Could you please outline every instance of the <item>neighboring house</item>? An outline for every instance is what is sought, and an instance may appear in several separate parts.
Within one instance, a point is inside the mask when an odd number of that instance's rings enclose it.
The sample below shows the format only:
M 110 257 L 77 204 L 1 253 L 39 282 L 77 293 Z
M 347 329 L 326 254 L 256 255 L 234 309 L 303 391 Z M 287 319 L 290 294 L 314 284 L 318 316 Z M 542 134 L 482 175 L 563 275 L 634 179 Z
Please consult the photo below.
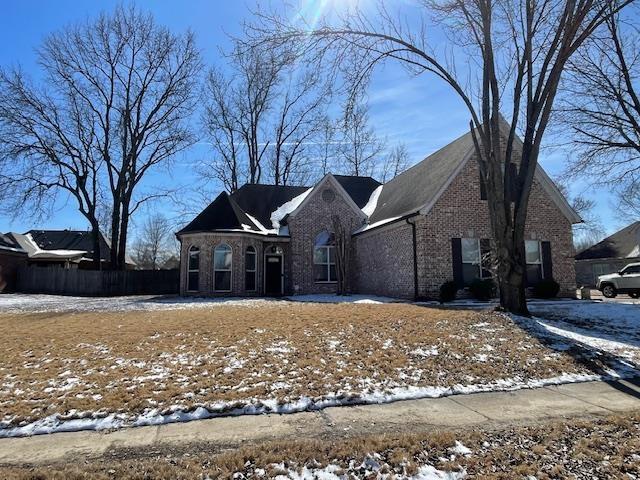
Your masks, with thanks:
M 617 272 L 630 263 L 640 262 L 640 221 L 637 221 L 590 247 L 578 253 L 575 258 L 576 279 L 579 286 L 594 286 L 598 276 Z
M 0 234 L 0 292 L 10 292 L 15 291 L 17 279 L 17 270 L 22 266 L 27 265 L 27 253 L 15 240 L 10 234 Z
M 334 236 L 336 218 L 351 235 L 350 288 L 352 292 L 407 298 L 437 297 L 441 284 L 454 279 L 462 289 L 475 278 L 491 275 L 481 262 L 492 245 L 487 201 L 481 183 L 471 135 L 466 134 L 382 186 L 370 177 L 353 177 L 328 174 L 313 187 L 297 187 L 266 185 L 246 185 L 230 195 L 223 192 L 201 213 L 177 234 L 181 242 L 181 293 L 205 295 L 269 295 L 331 293 L 336 291 L 336 260 Z M 560 283 L 562 295 L 575 296 L 575 279 L 572 225 L 581 221 L 540 166 L 536 172 L 531 194 L 526 230 L 527 272 L 529 286 L 544 278 L 553 278 Z
M 34 266 L 59 266 L 65 268 L 93 269 L 93 239 L 90 231 L 59 230 L 31 230 L 23 234 L 11 233 L 14 238 L 28 254 L 28 264 Z M 100 253 L 102 268 L 108 269 L 110 265 L 110 246 L 104 235 L 100 232 Z M 132 268 L 136 265 L 129 257 L 126 262 L 128 268 Z

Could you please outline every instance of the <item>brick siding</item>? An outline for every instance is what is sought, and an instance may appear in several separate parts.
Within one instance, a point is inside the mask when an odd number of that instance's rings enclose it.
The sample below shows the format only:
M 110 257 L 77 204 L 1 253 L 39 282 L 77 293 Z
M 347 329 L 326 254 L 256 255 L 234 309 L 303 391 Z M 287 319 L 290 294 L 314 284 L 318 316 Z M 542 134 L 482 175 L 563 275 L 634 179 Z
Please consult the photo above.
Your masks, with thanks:
M 295 216 L 289 219 L 289 228 L 291 239 L 291 243 L 293 294 L 335 293 L 337 288 L 336 283 L 316 283 L 314 279 L 314 264 L 313 260 L 315 239 L 323 231 L 334 232 L 333 217 L 339 218 L 346 231 L 354 231 L 364 224 L 364 219 L 343 196 L 336 185 L 327 180 L 323 185 L 316 189 L 305 199 L 305 203 Z M 353 271 L 354 257 L 353 252 L 351 256 L 352 265 L 350 269 L 352 276 L 350 283 L 353 291 L 354 285 Z M 334 198 L 328 202 L 322 193 L 326 190 L 332 192 L 327 195 Z
M 487 201 L 480 200 L 480 186 L 477 162 L 472 157 L 427 214 L 411 217 L 416 224 L 419 297 L 437 297 L 441 284 L 453 279 L 451 238 L 492 238 Z M 289 218 L 290 242 L 273 240 L 284 249 L 285 294 L 334 293 L 336 283 L 315 283 L 313 258 L 315 237 L 324 230 L 333 232 L 333 218 L 337 217 L 347 229 L 354 231 L 362 225 L 363 218 L 340 193 L 338 187 L 330 179 L 312 192 L 296 215 Z M 403 220 L 353 237 L 350 287 L 353 292 L 408 298 L 414 298 L 414 277 L 412 227 Z M 558 208 L 540 184 L 534 180 L 531 194 L 525 236 L 528 240 L 550 241 L 554 279 L 561 285 L 561 296 L 574 296 L 576 285 L 572 231 L 570 222 Z M 186 293 L 187 250 L 193 243 L 200 248 L 200 294 L 215 295 L 212 283 L 212 260 L 213 248 L 220 243 L 227 243 L 233 248 L 233 291 L 220 295 L 253 295 L 244 291 L 244 251 L 249 244 L 256 248 L 258 257 L 258 289 L 255 295 L 263 294 L 263 257 L 265 249 L 271 246 L 272 239 L 246 234 L 197 233 L 184 235 L 182 239 L 181 264 L 181 293 Z M 334 194 L 323 195 L 326 189 Z

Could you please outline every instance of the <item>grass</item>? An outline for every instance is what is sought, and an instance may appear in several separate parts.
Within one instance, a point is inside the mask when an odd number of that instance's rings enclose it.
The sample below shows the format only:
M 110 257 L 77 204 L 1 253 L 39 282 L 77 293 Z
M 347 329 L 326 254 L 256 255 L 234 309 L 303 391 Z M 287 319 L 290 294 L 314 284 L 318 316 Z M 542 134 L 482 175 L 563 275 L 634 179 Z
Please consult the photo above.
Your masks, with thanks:
M 469 478 L 496 479 L 521 479 L 534 477 L 540 480 L 574 478 L 637 478 L 640 474 L 640 412 L 592 419 L 579 419 L 550 422 L 534 426 L 502 426 L 497 428 L 456 431 L 440 431 L 408 435 L 368 436 L 326 441 L 316 440 L 278 441 L 246 446 L 233 451 L 218 453 L 207 452 L 207 445 L 193 444 L 186 451 L 138 452 L 110 452 L 110 456 L 97 460 L 40 466 L 7 467 L 3 470 L 4 478 L 11 480 L 37 479 L 42 480 L 64 479 L 75 480 L 88 478 L 105 479 L 166 479 L 269 478 L 301 471 L 305 468 L 318 470 L 330 465 L 347 478 L 377 478 L 363 462 L 373 459 L 378 466 L 374 473 L 389 474 L 391 479 L 413 475 L 423 466 L 430 465 L 444 471 L 466 472 Z M 463 456 L 453 448 L 459 441 L 472 452 Z
M 564 373 L 591 373 L 568 352 L 555 352 L 504 316 L 495 313 L 436 309 L 404 304 L 372 305 L 321 305 L 284 302 L 257 308 L 217 306 L 211 309 L 94 313 L 0 314 L 0 328 L 4 335 L 0 348 L 0 420 L 4 427 L 23 425 L 53 414 L 68 418 L 115 413 L 138 415 L 155 408 L 159 413 L 199 406 L 232 408 L 261 400 L 274 399 L 281 403 L 308 397 L 319 400 L 328 396 L 356 397 L 363 393 L 407 387 L 451 387 L 456 385 L 487 384 L 503 379 L 544 379 Z

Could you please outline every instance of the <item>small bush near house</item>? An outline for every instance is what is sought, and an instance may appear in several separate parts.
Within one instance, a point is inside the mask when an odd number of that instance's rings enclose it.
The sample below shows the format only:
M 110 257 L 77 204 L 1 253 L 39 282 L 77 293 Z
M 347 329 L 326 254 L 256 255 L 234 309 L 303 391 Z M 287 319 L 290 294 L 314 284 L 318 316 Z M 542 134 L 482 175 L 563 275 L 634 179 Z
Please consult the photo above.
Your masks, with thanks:
M 469 287 L 469 291 L 473 297 L 478 300 L 485 301 L 494 298 L 496 295 L 496 287 L 494 281 L 491 279 L 475 279 Z
M 552 280 L 541 280 L 538 284 L 533 287 L 533 293 L 536 298 L 553 298 L 557 296 L 560 290 L 560 286 L 555 280 L 551 279 Z
M 439 299 L 441 303 L 451 302 L 456 299 L 457 292 L 458 288 L 454 281 L 448 281 L 441 285 L 440 290 Z

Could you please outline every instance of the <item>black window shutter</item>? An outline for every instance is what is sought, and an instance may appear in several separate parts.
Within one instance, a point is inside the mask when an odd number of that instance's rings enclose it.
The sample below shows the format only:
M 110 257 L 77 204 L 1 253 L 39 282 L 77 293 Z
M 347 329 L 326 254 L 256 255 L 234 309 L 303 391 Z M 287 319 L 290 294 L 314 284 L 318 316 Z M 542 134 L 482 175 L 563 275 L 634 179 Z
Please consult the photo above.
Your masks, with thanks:
M 511 161 L 508 165 L 508 180 L 506 179 L 504 180 L 508 182 L 506 185 L 506 191 L 507 201 L 514 202 L 516 198 L 517 192 L 517 178 L 518 172 L 517 165 Z
M 491 275 L 490 267 L 491 267 L 491 239 L 482 239 L 480 240 L 482 271 L 482 276 L 487 277 Z
M 553 279 L 553 272 L 551 250 L 551 245 L 549 241 L 542 241 L 541 244 L 542 254 L 542 258 L 543 278 L 549 280 Z
M 486 184 L 483 177 L 481 172 L 479 172 L 480 192 L 480 196 L 481 200 L 487 200 L 487 193 Z
M 452 254 L 453 276 L 454 281 L 459 288 L 464 288 L 463 266 L 462 261 L 461 238 L 452 238 Z

